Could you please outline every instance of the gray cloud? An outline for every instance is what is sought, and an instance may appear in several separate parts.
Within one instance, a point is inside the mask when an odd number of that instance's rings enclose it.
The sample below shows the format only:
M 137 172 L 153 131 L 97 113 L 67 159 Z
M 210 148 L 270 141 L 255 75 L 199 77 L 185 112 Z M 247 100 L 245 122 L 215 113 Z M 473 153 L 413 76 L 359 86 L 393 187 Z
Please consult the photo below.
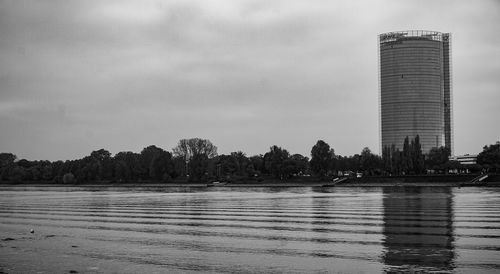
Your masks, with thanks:
M 455 149 L 457 153 L 473 153 L 500 138 L 499 128 L 491 126 L 500 115 L 497 105 L 500 67 L 498 63 L 500 38 L 494 34 L 500 29 L 500 5 L 494 1 L 434 1 L 432 5 L 419 1 L 322 1 L 310 3 L 296 1 L 0 1 L 0 8 L 0 141 L 0 151 L 10 151 L 31 159 L 70 159 L 87 155 L 90 151 L 103 147 L 114 153 L 124 150 L 138 151 L 151 143 L 170 150 L 180 138 L 197 136 L 211 139 L 223 153 L 241 149 L 249 154 L 264 153 L 273 144 L 281 145 L 292 152 L 307 155 L 317 139 L 324 139 L 342 155 L 358 153 L 365 145 L 378 151 L 378 110 L 377 33 L 406 29 L 429 29 L 453 33 L 454 94 L 455 102 Z

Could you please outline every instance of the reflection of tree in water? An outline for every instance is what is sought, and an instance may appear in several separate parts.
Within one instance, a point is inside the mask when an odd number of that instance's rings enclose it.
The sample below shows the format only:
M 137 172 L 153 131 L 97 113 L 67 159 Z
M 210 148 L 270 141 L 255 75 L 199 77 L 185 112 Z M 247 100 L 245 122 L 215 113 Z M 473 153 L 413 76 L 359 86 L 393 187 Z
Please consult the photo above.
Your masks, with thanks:
M 384 228 L 383 233 L 385 237 L 383 243 L 385 249 L 383 257 L 387 272 L 408 272 L 449 271 L 454 269 L 453 223 L 453 198 L 450 188 L 384 188 L 383 204 L 384 208 Z

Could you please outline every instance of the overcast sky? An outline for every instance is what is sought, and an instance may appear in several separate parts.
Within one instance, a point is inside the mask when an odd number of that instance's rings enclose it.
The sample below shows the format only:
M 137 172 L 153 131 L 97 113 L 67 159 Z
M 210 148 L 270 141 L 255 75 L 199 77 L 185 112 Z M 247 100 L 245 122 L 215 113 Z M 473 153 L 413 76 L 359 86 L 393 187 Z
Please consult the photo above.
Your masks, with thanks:
M 366 145 L 378 154 L 379 144 L 377 35 L 384 32 L 413 29 L 433 30 L 452 33 L 452 47 L 455 154 L 480 152 L 483 146 L 500 140 L 500 1 L 293 1 L 289 0 L 277 1 L 159 1 L 48 1 L 0 0 L 0 152 L 12 152 L 19 158 L 61 160 L 81 158 L 102 147 L 114 154 L 121 151 L 139 151 L 151 143 L 170 151 L 180 139 L 195 137 L 210 139 L 222 154 L 240 150 L 249 155 L 266 153 L 273 144 L 307 156 L 317 140 L 322 139 L 331 145 L 339 155 L 358 154 Z

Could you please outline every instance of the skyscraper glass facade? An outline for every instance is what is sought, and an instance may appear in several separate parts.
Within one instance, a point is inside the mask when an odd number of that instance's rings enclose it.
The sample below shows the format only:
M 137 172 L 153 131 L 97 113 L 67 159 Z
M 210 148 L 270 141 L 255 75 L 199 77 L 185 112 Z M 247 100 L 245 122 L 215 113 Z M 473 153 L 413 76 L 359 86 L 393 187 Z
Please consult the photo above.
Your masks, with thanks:
M 427 153 L 434 147 L 446 146 L 453 152 L 452 90 L 451 85 L 451 59 L 450 54 L 451 34 L 432 31 L 411 30 L 379 34 L 380 89 L 380 126 L 381 148 L 394 145 L 401 150 L 406 136 L 413 138 L 419 135 L 423 153 Z

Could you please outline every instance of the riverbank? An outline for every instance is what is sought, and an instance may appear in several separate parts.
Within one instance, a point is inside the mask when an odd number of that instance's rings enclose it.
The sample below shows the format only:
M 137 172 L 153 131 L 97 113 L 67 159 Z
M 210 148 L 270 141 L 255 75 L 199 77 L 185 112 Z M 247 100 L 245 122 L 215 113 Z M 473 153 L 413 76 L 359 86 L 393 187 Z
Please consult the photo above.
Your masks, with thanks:
M 398 176 L 369 176 L 358 178 L 352 177 L 334 186 L 357 187 L 396 186 L 434 186 L 438 187 L 447 186 L 491 186 L 500 187 L 500 174 L 490 174 L 489 177 L 479 184 L 468 184 L 479 174 L 462 174 L 458 175 L 420 175 Z M 207 187 L 210 182 L 206 182 L 194 183 L 183 180 L 180 180 L 167 183 L 151 181 L 131 182 L 123 183 L 105 181 L 101 181 L 76 184 L 59 184 L 51 182 L 25 182 L 19 183 L 1 182 L 0 187 L 10 186 L 27 187 L 33 186 L 40 187 L 87 187 L 91 188 L 100 187 L 122 187 L 126 188 L 143 187 L 161 188 L 168 187 Z M 333 180 L 321 180 L 311 177 L 304 177 L 300 178 L 293 178 L 289 180 L 278 180 L 270 178 L 257 180 L 240 180 L 227 182 L 213 187 L 310 187 L 333 186 Z

